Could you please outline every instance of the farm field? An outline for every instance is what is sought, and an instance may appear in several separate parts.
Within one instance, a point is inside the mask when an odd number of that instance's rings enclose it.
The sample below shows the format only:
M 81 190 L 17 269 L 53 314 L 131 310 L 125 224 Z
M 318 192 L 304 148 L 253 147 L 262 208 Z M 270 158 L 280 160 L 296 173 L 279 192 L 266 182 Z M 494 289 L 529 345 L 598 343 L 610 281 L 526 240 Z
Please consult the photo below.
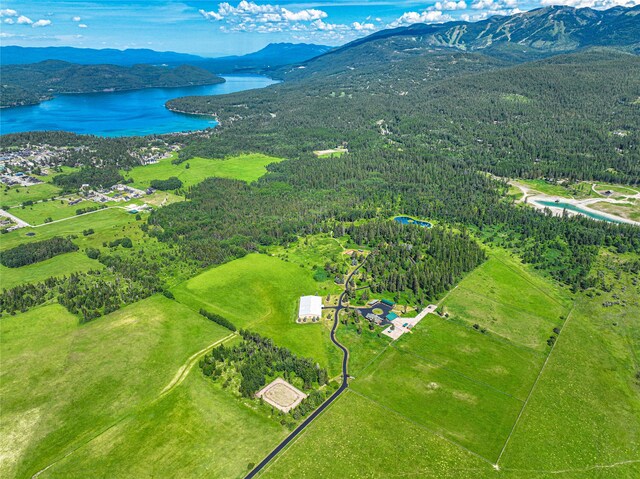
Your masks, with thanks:
M 553 332 L 553 328 L 560 326 L 570 309 L 571 304 L 566 294 L 553 285 L 551 281 L 529 272 L 528 268 L 502 251 L 494 250 L 485 264 L 476 269 L 461 281 L 457 288 L 450 293 L 443 302 L 443 310 L 449 313 L 451 320 L 464 322 L 470 326 L 477 324 L 495 335 L 500 336 L 518 345 L 544 352 L 548 349 L 546 341 Z
M 106 433 L 97 437 L 82 449 L 82 453 L 63 460 L 40 478 L 82 478 L 98 474 L 104 477 L 209 477 L 242 478 L 251 465 L 262 459 L 285 435 L 287 430 L 275 420 L 253 406 L 244 403 L 217 384 L 204 377 L 196 364 L 181 384 L 167 394 L 139 408 L 135 412 Z
M 400 477 L 417 477 L 447 479 L 466 477 L 483 477 L 491 473 L 492 466 L 473 454 L 458 447 L 402 416 L 348 389 L 333 405 L 308 427 L 307 431 L 277 457 L 258 477 L 267 479 L 294 478 L 360 477 L 377 478 Z
M 74 205 L 70 205 L 65 200 L 63 204 L 60 200 L 50 201 L 37 203 L 31 206 L 10 209 L 10 213 L 16 216 L 26 222 L 34 226 L 44 224 L 46 219 L 50 218 L 54 221 L 75 216 L 78 209 L 98 206 L 93 202 L 84 200 Z
M 352 389 L 373 401 L 442 436 L 473 451 L 492 462 L 496 460 L 515 420 L 522 407 L 522 401 L 463 375 L 394 348 L 389 348 L 350 384 Z
M 413 330 L 411 335 L 405 335 L 393 345 L 399 349 L 433 364 L 438 365 L 520 399 L 525 400 L 545 358 L 545 354 L 516 344 L 490 334 L 483 334 L 463 323 L 458 323 L 430 314 L 425 317 Z
M 636 376 L 638 366 L 637 360 L 640 349 L 640 307 L 638 300 L 640 288 L 624 275 L 607 297 L 590 299 L 583 296 L 578 298 L 574 309 L 562 332 L 500 463 L 502 468 L 525 471 L 558 470 L 576 471 L 576 477 L 588 477 L 590 473 L 580 476 L 578 471 L 599 466 L 607 466 L 597 477 L 635 478 L 640 472 L 640 398 Z M 602 302 L 613 299 L 613 294 L 627 303 L 625 308 L 618 305 L 603 307 Z
M 549 182 L 542 179 L 518 179 L 517 182 L 522 184 L 533 190 L 537 191 L 540 193 L 553 196 L 560 196 L 570 198 L 582 199 L 590 197 L 596 197 L 598 195 L 592 191 L 590 183 L 584 182 L 573 184 L 569 186 L 565 186 Z
M 330 370 L 330 374 L 338 374 L 341 357 L 336 347 L 329 340 L 330 324 L 324 321 L 313 324 L 295 324 L 299 296 L 324 293 L 309 271 L 299 266 L 276 258 L 261 254 L 251 254 L 245 257 L 211 269 L 171 289 L 178 301 L 197 311 L 202 308 L 225 317 L 238 327 L 248 329 L 273 339 L 276 344 L 286 347 L 296 354 L 307 357 L 311 357 Z
M 49 199 L 59 194 L 61 189 L 49 183 L 43 183 L 26 187 L 22 186 L 15 186 L 8 189 L 1 190 L 0 195 L 0 205 L 13 207 L 21 205 L 24 201 L 39 201 L 45 199 Z
M 50 277 L 68 275 L 75 272 L 80 272 L 103 269 L 103 265 L 97 261 L 88 258 L 84 252 L 77 251 L 56 256 L 47 260 L 33 264 L 19 267 L 20 268 L 10 268 L 0 265 L 0 269 L 1 287 L 8 289 L 23 284 L 42 281 Z
M 79 320 L 57 304 L 42 307 L 0 320 L 0 345 L 2 349 L 2 382 L 0 386 L 3 402 L 0 418 L 0 448 L 3 458 L 3 475 L 7 477 L 29 477 L 51 464 L 56 463 L 40 477 L 56 477 L 57 465 L 67 465 L 71 468 L 58 477 L 69 477 L 71 471 L 77 478 L 87 476 L 74 466 L 76 460 L 91 460 L 85 456 L 93 441 L 109 436 L 112 427 L 127 422 L 148 405 L 158 400 L 161 392 L 172 380 L 181 367 L 194 353 L 227 336 L 230 332 L 183 306 L 161 296 L 154 296 L 84 325 L 79 325 Z M 146 437 L 139 443 L 128 443 L 128 448 L 143 453 Z M 184 422 L 173 427 L 185 428 Z M 74 455 L 76 449 L 83 451 Z
M 3 235 L 0 248 L 4 250 L 31 241 L 37 241 L 57 236 L 77 235 L 78 237 L 75 241 L 80 247 L 101 245 L 103 241 L 110 240 L 119 235 L 122 236 L 123 229 L 131 227 L 131 231 L 135 230 L 140 231 L 137 227 L 135 217 L 124 210 L 119 208 L 100 210 L 94 213 L 73 217 L 67 220 L 55 223 L 43 225 L 36 228 L 22 228 Z M 93 229 L 96 233 L 85 238 L 82 234 L 83 230 Z M 25 236 L 28 233 L 36 233 L 31 237 Z
M 256 180 L 267 172 L 266 166 L 271 163 L 282 161 L 282 159 L 259 154 L 248 154 L 222 159 L 216 159 L 194 158 L 177 165 L 171 162 L 174 157 L 164 159 L 154 164 L 136 167 L 127 172 L 122 172 L 126 179 L 131 178 L 135 181 L 130 185 L 137 188 L 148 188 L 152 180 L 157 179 L 162 180 L 174 176 L 179 178 L 183 183 L 184 188 L 198 183 L 209 177 L 219 177 L 242 180 L 247 182 L 251 182 Z M 188 163 L 190 168 L 185 168 Z

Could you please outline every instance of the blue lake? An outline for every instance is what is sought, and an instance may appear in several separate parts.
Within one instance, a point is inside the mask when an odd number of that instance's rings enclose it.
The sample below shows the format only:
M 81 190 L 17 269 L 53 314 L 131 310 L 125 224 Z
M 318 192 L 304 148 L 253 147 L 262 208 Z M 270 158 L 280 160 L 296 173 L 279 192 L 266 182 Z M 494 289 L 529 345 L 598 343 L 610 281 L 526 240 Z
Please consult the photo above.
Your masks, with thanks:
M 215 126 L 216 122 L 213 118 L 175 113 L 165 109 L 165 102 L 178 97 L 194 95 L 218 95 L 265 87 L 277 82 L 261 75 L 224 75 L 226 82 L 222 84 L 179 88 L 155 88 L 121 92 L 59 95 L 38 105 L 18 107 L 0 110 L 0 134 L 42 130 L 61 130 L 84 134 L 91 134 L 103 136 L 124 136 L 157 134 L 198 130 Z
M 428 222 L 419 220 L 416 220 L 410 217 L 404 216 L 399 216 L 394 218 L 395 221 L 400 223 L 403 224 L 414 224 L 422 227 L 426 227 L 428 228 L 432 227 L 432 224 Z
M 575 212 L 593 219 L 615 223 L 622 223 L 622 221 L 618 221 L 597 213 L 582 209 L 578 206 L 572 204 L 561 202 L 556 203 L 555 201 L 544 201 L 534 201 L 543 206 L 560 208 Z

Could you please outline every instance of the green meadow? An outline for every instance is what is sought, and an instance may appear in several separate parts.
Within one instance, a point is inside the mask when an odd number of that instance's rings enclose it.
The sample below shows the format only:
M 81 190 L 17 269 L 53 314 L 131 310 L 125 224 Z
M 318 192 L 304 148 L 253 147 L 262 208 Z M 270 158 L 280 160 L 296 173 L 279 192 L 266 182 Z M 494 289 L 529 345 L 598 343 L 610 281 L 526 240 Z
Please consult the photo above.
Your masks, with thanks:
M 403 336 L 393 345 L 400 350 L 413 355 L 428 362 L 456 372 L 488 386 L 522 400 L 526 398 L 546 356 L 544 353 L 515 344 L 490 334 L 484 334 L 463 323 L 456 323 L 432 314 L 427 316 L 413 329 L 412 334 Z
M 305 295 L 324 294 L 317 282 L 313 280 L 311 272 L 297 265 L 263 254 L 251 254 L 245 257 L 211 269 L 173 288 L 172 291 L 178 301 L 197 311 L 202 308 L 225 317 L 234 323 L 237 327 L 251 330 L 273 339 L 278 345 L 286 347 L 298 355 L 312 357 L 336 375 L 339 371 L 341 356 L 329 339 L 330 321 L 322 321 L 318 323 L 300 324 L 296 323 L 299 297 Z
M 15 186 L 8 189 L 4 189 L 0 191 L 0 205 L 13 207 L 21 205 L 24 201 L 39 201 L 45 199 L 50 199 L 60 193 L 61 189 L 49 183 L 42 183 L 37 185 L 27 186 Z
M 546 341 L 553 332 L 553 328 L 560 326 L 570 309 L 571 304 L 566 294 L 562 292 L 548 280 L 533 273 L 518 261 L 502 251 L 493 251 L 488 261 L 464 278 L 459 284 L 443 301 L 443 310 L 448 313 L 450 319 L 457 322 L 461 321 L 470 326 L 476 324 L 487 329 L 490 333 L 522 346 L 540 351 L 546 351 L 548 347 Z
M 78 209 L 98 206 L 93 202 L 84 200 L 74 205 L 69 205 L 67 201 L 57 200 L 52 201 L 40 202 L 30 206 L 13 208 L 9 211 L 14 215 L 33 226 L 44 224 L 46 219 L 49 218 L 54 221 L 75 216 Z
M 260 474 L 259 478 L 327 478 L 331 477 L 352 478 L 364 477 L 369 478 L 410 477 L 448 479 L 474 477 L 483 477 L 492 472 L 491 465 L 475 455 L 458 447 L 419 424 L 395 412 L 352 391 L 346 391 L 334 404 L 309 426 L 307 431 L 291 444 Z
M 251 182 L 256 180 L 267 172 L 266 165 L 278 162 L 282 159 L 260 154 L 247 154 L 221 159 L 194 158 L 177 165 L 172 163 L 173 157 L 162 160 L 154 164 L 136 167 L 122 174 L 127 178 L 131 178 L 135 181 L 130 185 L 139 188 L 146 188 L 150 186 L 151 181 L 157 179 L 162 180 L 174 176 L 180 178 L 185 188 L 196 184 L 209 177 L 218 177 L 236 179 Z
M 0 265 L 0 287 L 8 289 L 22 284 L 42 281 L 50 277 L 64 276 L 76 272 L 103 269 L 103 265 L 96 260 L 89 259 L 84 252 L 78 251 L 56 256 L 47 260 L 17 268 L 10 268 Z
M 0 248 L 4 250 L 31 241 L 37 241 L 57 236 L 77 235 L 78 237 L 75 241 L 80 247 L 101 245 L 103 241 L 110 240 L 126 231 L 139 230 L 136 223 L 135 216 L 119 208 L 99 210 L 94 213 L 72 217 L 67 220 L 30 228 L 22 228 L 3 235 L 0 239 Z M 96 232 L 92 236 L 83 237 L 82 231 L 92 229 Z M 26 233 L 36 233 L 30 237 Z
M 57 304 L 42 307 L 0 320 L 0 345 L 2 352 L 0 393 L 4 399 L 0 419 L 0 446 L 5 477 L 29 477 L 51 465 L 41 477 L 57 477 L 56 468 L 67 464 L 70 468 L 60 477 L 86 477 L 85 473 L 73 466 L 76 460 L 84 461 L 84 453 L 94 440 L 109 436 L 114 427 L 131 420 L 160 398 L 162 391 L 175 380 L 176 374 L 196 352 L 227 336 L 230 332 L 179 304 L 160 296 L 154 296 L 84 325 L 79 325 L 79 320 Z M 145 437 L 141 442 L 127 445 L 132 449 L 144 449 Z M 94 474 L 109 476 L 106 470 L 101 474 L 94 470 Z
M 522 406 L 522 401 L 456 372 L 394 348 L 389 348 L 350 384 L 352 389 L 373 401 L 422 426 L 481 455 L 491 461 L 495 461 Z

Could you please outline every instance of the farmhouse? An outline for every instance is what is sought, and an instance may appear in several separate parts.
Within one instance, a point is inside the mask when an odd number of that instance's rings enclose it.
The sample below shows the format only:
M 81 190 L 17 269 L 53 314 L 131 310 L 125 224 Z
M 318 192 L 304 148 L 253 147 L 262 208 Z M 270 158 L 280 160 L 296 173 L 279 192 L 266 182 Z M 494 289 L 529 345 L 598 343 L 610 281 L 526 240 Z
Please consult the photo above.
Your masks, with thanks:
M 299 314 L 298 317 L 299 320 L 306 319 L 320 318 L 322 315 L 322 298 L 318 296 L 304 296 L 300 298 Z

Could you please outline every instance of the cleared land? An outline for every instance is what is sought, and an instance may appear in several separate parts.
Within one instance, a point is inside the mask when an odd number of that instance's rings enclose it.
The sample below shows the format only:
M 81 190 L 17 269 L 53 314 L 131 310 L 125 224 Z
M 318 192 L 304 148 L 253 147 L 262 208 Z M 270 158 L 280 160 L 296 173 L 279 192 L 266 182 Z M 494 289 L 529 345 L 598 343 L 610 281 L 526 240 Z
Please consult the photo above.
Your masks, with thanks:
M 85 271 L 103 269 L 103 265 L 97 261 L 88 258 L 85 253 L 80 251 L 59 255 L 41 262 L 16 268 L 10 268 L 0 265 L 0 287 L 9 289 L 20 284 L 42 281 L 50 277 L 67 275 L 74 272 L 81 272 Z
M 10 477 L 29 477 L 78 448 L 86 448 L 96 438 L 110 437 L 110 428 L 140 411 L 142 407 L 155 400 L 189 356 L 210 344 L 228 335 L 228 331 L 175 302 L 159 296 L 155 296 L 87 324 L 80 326 L 77 318 L 58 305 L 45 306 L 0 321 L 0 347 L 2 352 L 0 393 L 4 399 L 0 419 L 0 449 L 5 458 L 3 475 Z M 75 461 L 89 460 L 84 449 L 82 453 L 69 455 L 63 462 L 71 467 L 61 477 L 86 477 L 86 472 L 74 466 Z M 147 436 L 144 443 L 129 443 L 127 448 L 144 454 Z M 57 464 L 40 477 L 56 476 Z M 99 474 L 95 468 L 93 474 L 109 476 L 106 470 Z M 155 421 L 152 428 L 163 428 Z
M 88 246 L 101 246 L 103 241 L 112 239 L 118 235 L 122 236 L 123 229 L 136 223 L 135 216 L 119 208 L 99 211 L 88 215 L 77 216 L 65 221 L 49 224 L 36 228 L 24 228 L 2 235 L 0 249 L 7 249 L 29 241 L 38 241 L 56 236 L 79 235 L 75 243 L 82 247 Z M 94 229 L 95 235 L 84 237 L 81 232 L 88 229 Z M 36 234 L 32 237 L 26 236 L 28 232 Z M 136 225 L 135 229 L 139 231 Z
M 45 219 L 50 218 L 54 221 L 75 216 L 78 209 L 97 207 L 97 203 L 90 201 L 82 201 L 74 205 L 69 205 L 67 201 L 56 200 L 37 203 L 31 206 L 16 208 L 12 208 L 9 212 L 26 222 L 32 225 L 41 225 L 45 223 Z
M 307 431 L 268 466 L 260 476 L 266 478 L 294 478 L 361 477 L 374 478 L 407 477 L 446 478 L 481 477 L 491 472 L 492 466 L 471 453 L 463 450 L 404 417 L 351 391 L 346 391 L 341 398 L 308 427 Z
M 322 293 L 308 270 L 273 257 L 259 254 L 253 254 L 209 270 L 171 289 L 176 299 L 197 311 L 202 308 L 225 317 L 231 321 L 239 328 L 249 329 L 271 338 L 280 346 L 285 346 L 298 355 L 313 358 L 334 373 L 339 371 L 340 355 L 329 339 L 330 326 L 324 322 L 313 324 L 300 325 L 295 323 L 298 301 L 300 296 L 309 294 Z
M 282 159 L 259 154 L 248 154 L 222 159 L 216 159 L 194 158 L 177 165 L 171 162 L 174 157 L 164 159 L 154 164 L 136 167 L 129 171 L 122 174 L 127 178 L 133 178 L 132 186 L 138 188 L 148 188 L 152 180 L 157 179 L 163 180 L 173 176 L 178 177 L 183 183 L 184 187 L 192 186 L 209 177 L 218 177 L 242 180 L 247 182 L 251 182 L 256 180 L 267 172 L 266 165 L 278 162 Z
M 548 350 L 546 341 L 553 332 L 553 328 L 560 326 L 570 310 L 571 303 L 551 282 L 528 271 L 528 269 L 505 253 L 496 251 L 491 256 L 487 262 L 464 278 L 459 285 L 443 302 L 444 310 L 448 312 L 451 320 L 464 322 L 470 326 L 477 324 L 494 334 L 522 346 L 541 351 Z
M 307 395 L 302 392 L 287 382 L 280 378 L 277 378 L 255 394 L 257 398 L 261 398 L 266 402 L 271 405 L 286 413 L 297 406 Z
M 59 194 L 61 189 L 49 183 L 43 183 L 26 187 L 22 186 L 15 186 L 8 189 L 3 189 L 0 194 L 0 205 L 13 207 L 21 205 L 24 201 L 39 201 L 45 199 L 49 199 Z

